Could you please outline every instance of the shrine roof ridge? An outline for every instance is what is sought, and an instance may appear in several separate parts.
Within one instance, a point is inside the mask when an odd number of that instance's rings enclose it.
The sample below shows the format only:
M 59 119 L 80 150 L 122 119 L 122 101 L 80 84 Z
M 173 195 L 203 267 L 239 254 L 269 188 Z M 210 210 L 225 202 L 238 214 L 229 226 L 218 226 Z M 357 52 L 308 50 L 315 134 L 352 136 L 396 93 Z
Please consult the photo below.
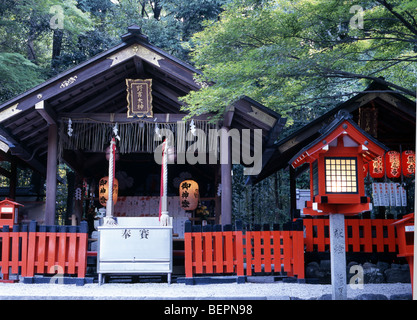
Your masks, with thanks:
M 347 122 L 356 130 L 360 132 L 367 140 L 373 143 L 385 151 L 390 150 L 385 145 L 360 128 L 352 119 L 351 115 L 347 111 L 342 109 L 338 113 L 335 119 L 328 125 L 318 132 L 322 134 L 306 146 L 291 158 L 287 163 L 294 167 L 294 163 L 301 156 L 306 152 L 308 157 L 309 155 L 307 151 L 322 141 L 327 145 L 337 138 L 337 136 L 329 141 L 326 140 L 326 137 L 339 127 L 342 123 Z

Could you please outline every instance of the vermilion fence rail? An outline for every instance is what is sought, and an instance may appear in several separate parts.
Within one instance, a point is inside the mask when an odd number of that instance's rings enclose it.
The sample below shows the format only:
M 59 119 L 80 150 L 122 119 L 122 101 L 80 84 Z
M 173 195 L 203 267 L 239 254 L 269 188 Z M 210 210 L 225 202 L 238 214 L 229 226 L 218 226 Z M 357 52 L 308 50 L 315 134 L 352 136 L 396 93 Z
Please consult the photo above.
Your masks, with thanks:
M 185 242 L 185 269 L 186 277 L 192 277 L 197 274 L 218 274 L 233 273 L 239 276 L 249 275 L 260 272 L 276 272 L 281 273 L 281 266 L 283 265 L 284 272 L 291 276 L 296 276 L 300 279 L 304 279 L 304 252 L 303 231 L 246 231 L 245 233 L 241 230 L 232 231 L 231 225 L 224 226 L 222 231 L 221 226 L 214 226 L 214 231 L 207 227 L 202 231 L 196 229 L 193 231 L 190 223 L 186 223 Z
M 191 225 L 187 222 L 184 237 L 185 261 L 185 271 L 186 277 L 191 277 L 195 274 L 231 273 L 235 273 L 239 276 L 244 276 L 243 245 L 243 236 L 242 231 L 233 231 L 227 227 L 222 231 L 220 226 L 216 226 L 215 231 L 198 231 L 192 232 Z
M 1 282 L 9 282 L 9 274 L 26 274 L 27 258 L 27 238 L 28 240 L 27 225 L 24 229 L 20 229 L 19 226 L 14 226 L 12 231 L 8 228 L 10 227 L 6 225 L 1 229 L 0 236 L 0 244 L 1 248 L 0 253 L 0 264 L 1 272 L 3 275 Z
M 10 230 L 8 226 L 4 226 L 0 233 L 0 241 L 1 250 L 0 265 L 3 276 L 3 280 L 8 280 L 10 274 L 15 274 L 24 277 L 34 277 L 35 274 L 53 274 L 57 273 L 71 275 L 77 275 L 78 278 L 84 278 L 86 273 L 88 237 L 88 228 L 86 222 L 82 222 L 80 227 L 62 226 L 39 226 L 33 221 L 29 226 L 13 226 L 13 230 Z
M 290 230 L 282 231 L 246 231 L 245 237 L 246 265 L 246 275 L 252 275 L 252 267 L 254 273 L 261 272 L 281 272 L 281 267 L 283 264 L 283 271 L 290 276 L 297 276 L 298 279 L 304 279 L 304 245 L 303 232 Z
M 36 227 L 36 222 L 33 221 L 29 226 L 28 245 L 27 271 L 26 276 L 32 277 L 36 274 L 53 274 L 57 273 L 68 274 L 75 274 L 80 278 L 85 278 L 86 267 L 88 240 L 88 228 L 86 223 L 83 223 L 81 227 L 73 226 L 42 226 Z
M 391 224 L 398 220 L 392 219 L 345 219 L 346 252 L 363 252 L 367 253 L 378 252 L 391 252 L 395 253 L 397 250 L 397 241 L 395 227 Z M 321 252 L 328 251 L 330 243 L 329 226 L 329 219 L 303 219 L 303 223 L 305 232 L 305 248 L 306 252 Z

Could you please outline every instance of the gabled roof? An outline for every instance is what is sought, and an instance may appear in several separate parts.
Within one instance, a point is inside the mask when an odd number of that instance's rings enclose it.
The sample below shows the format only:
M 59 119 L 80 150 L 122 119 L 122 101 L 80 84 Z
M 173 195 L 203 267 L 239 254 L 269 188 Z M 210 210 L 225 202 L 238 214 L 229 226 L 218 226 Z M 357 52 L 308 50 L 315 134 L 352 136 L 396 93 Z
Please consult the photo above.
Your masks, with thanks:
M 0 205 L 7 204 L 9 204 L 17 206 L 25 206 L 21 204 L 11 200 L 7 198 L 5 199 L 1 201 L 0 200 Z
M 358 146 L 358 153 L 361 153 L 364 159 L 364 163 L 366 163 L 378 156 L 384 154 L 384 152 L 389 150 L 387 147 L 359 128 L 350 118 L 350 114 L 342 111 L 332 123 L 324 129 L 322 135 L 305 147 L 289 161 L 293 168 L 297 168 L 307 162 L 309 163 L 318 158 L 318 154 L 322 152 L 326 152 L 335 140 L 342 136 L 345 140 L 345 137 L 349 137 L 349 143 L 353 145 L 354 144 Z
M 386 146 L 391 149 L 398 149 L 401 143 L 403 150 L 406 148 L 414 149 L 415 141 L 416 111 L 416 103 L 397 93 L 393 92 L 389 87 L 373 82 L 362 92 L 335 107 L 316 119 L 310 122 L 292 134 L 280 140 L 275 144 L 273 153 L 261 172 L 257 177 L 252 177 L 252 183 L 257 183 L 277 171 L 288 167 L 289 161 L 301 150 L 321 135 L 323 131 L 335 118 L 338 112 L 343 109 L 351 114 L 353 122 L 358 123 L 360 115 L 360 109 L 374 106 L 377 110 L 378 132 L 375 138 Z
M 94 57 L 83 63 L 62 73 L 51 79 L 0 105 L 0 134 L 12 145 L 11 152 L 28 162 L 32 167 L 43 174 L 45 170 L 48 135 L 48 125 L 52 122 L 58 123 L 61 113 L 72 112 L 118 113 L 126 111 L 126 78 L 153 78 L 153 107 L 155 113 L 180 113 L 182 103 L 177 98 L 185 95 L 191 90 L 199 90 L 199 86 L 194 80 L 194 74 L 200 72 L 190 65 L 172 56 L 149 43 L 147 37 L 142 34 L 138 26 L 130 26 L 127 34 L 122 36 L 122 43 Z
M 263 149 L 262 160 L 262 166 L 268 161 L 273 151 L 273 144 L 278 138 L 285 124 L 287 119 L 282 117 L 277 113 L 254 100 L 246 96 L 243 96 L 230 106 L 227 108 L 223 118 L 223 125 L 240 130 L 245 129 L 249 129 L 253 130 L 258 129 L 262 129 L 262 145 Z M 251 145 L 251 153 L 253 154 L 254 150 L 253 145 Z

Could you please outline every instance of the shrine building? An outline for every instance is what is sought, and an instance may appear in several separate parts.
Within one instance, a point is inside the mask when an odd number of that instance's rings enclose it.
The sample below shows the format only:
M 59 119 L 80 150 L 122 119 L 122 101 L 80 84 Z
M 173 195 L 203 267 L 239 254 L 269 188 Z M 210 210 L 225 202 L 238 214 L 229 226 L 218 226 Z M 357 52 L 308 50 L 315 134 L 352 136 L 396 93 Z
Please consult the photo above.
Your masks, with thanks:
M 99 200 L 99 181 L 108 175 L 109 163 L 105 156 L 112 136 L 118 136 L 115 173 L 118 183 L 117 202 L 114 207 L 114 216 L 153 216 L 158 214 L 160 195 L 161 165 L 156 161 L 155 154 L 165 138 L 170 141 L 174 158 L 168 165 L 168 211 L 173 219 L 174 233 L 181 237 L 184 222 L 189 219 L 199 223 L 201 217 L 181 206 L 179 194 L 180 183 L 185 180 L 193 180 L 198 184 L 200 204 L 206 207 L 208 219 L 215 223 L 227 224 L 232 222 L 232 163 L 241 163 L 250 169 L 256 164 L 248 161 L 256 156 L 260 162 L 260 172 L 274 150 L 274 145 L 287 119 L 248 97 L 242 97 L 227 108 L 220 121 L 214 121 L 212 113 L 189 117 L 183 109 L 184 103 L 179 99 L 202 86 L 194 78 L 200 71 L 149 43 L 148 39 L 137 26 L 130 26 L 126 34 L 122 35 L 120 44 L 72 68 L 0 105 L 0 159 L 12 162 L 10 170 L 1 169 L 0 173 L 10 179 L 9 197 L 25 205 L 19 212 L 19 221 L 24 223 L 34 220 L 47 225 L 57 224 L 56 204 L 57 188 L 62 179 L 57 173 L 58 164 L 66 164 L 72 171 L 68 176 L 67 214 L 62 224 L 77 223 L 86 218 L 86 214 L 102 207 Z M 37 191 L 20 196 L 16 192 L 16 167 L 27 167 L 33 170 L 38 186 Z M 193 145 L 206 148 L 203 153 L 194 157 L 194 164 L 187 160 L 186 153 L 191 150 Z M 242 142 L 245 137 L 246 161 L 241 154 L 232 152 L 235 145 Z M 221 129 L 230 134 L 222 142 L 219 133 Z M 46 193 L 42 189 L 44 180 L 46 185 Z

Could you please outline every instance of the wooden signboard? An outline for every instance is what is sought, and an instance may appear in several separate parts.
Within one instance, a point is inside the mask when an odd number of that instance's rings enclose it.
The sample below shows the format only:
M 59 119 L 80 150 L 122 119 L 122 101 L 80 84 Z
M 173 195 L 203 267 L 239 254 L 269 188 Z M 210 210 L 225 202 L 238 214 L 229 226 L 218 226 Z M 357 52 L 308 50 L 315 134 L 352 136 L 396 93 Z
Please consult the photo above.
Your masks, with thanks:
M 152 92 L 151 94 L 152 79 L 126 79 L 127 91 L 127 118 L 140 117 L 153 117 L 152 104 Z

